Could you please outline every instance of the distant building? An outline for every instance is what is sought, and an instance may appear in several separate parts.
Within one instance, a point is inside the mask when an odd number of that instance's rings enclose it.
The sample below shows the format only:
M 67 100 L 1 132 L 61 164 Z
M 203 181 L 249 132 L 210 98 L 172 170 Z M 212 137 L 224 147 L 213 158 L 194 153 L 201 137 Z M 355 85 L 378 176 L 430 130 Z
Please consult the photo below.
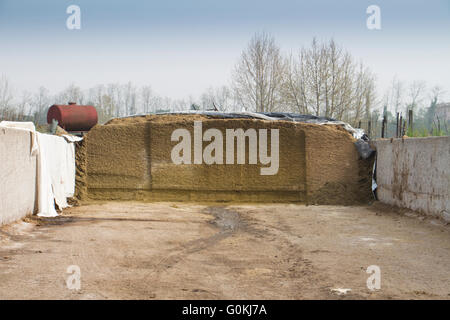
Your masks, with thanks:
M 441 121 L 446 122 L 450 121 L 450 103 L 441 103 L 436 105 L 435 113 L 435 117 L 439 119 Z

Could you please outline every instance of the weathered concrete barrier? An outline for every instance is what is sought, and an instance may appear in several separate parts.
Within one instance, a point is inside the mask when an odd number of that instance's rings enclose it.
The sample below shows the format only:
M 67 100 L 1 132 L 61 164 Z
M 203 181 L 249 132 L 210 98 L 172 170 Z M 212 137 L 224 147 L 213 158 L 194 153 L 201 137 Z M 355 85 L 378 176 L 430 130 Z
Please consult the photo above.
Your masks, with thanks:
M 345 129 L 332 125 L 326 125 L 247 119 L 218 119 L 195 115 L 168 115 L 115 119 L 108 124 L 95 126 L 85 138 L 85 155 L 76 155 L 82 160 L 76 164 L 85 176 L 77 178 L 78 187 L 87 189 L 85 197 L 95 199 L 146 200 L 150 201 L 167 200 L 218 201 L 291 201 L 328 204 L 348 204 L 368 201 L 370 197 L 370 161 L 361 160 L 354 144 L 354 139 Z M 238 163 L 238 140 L 235 141 L 235 162 L 227 164 L 227 130 L 253 130 L 259 156 L 259 133 L 265 130 L 272 135 L 271 130 L 278 130 L 279 161 L 273 174 L 265 175 L 260 173 L 262 168 L 268 168 L 272 164 L 262 164 L 255 158 L 252 164 L 249 153 L 251 139 L 246 136 L 243 163 Z M 204 159 L 195 163 L 195 121 L 201 121 L 203 133 L 212 128 L 223 140 L 218 150 L 223 163 L 206 164 Z M 172 140 L 174 132 L 181 129 L 191 137 L 190 152 L 193 162 L 177 164 L 172 160 L 172 151 L 181 142 Z M 203 139 L 198 150 L 206 152 L 213 140 Z M 267 138 L 267 152 L 272 151 L 271 138 Z
M 428 138 L 382 139 L 373 142 L 377 150 L 377 182 L 378 186 L 377 193 L 379 200 L 388 204 L 394 205 L 449 219 L 450 215 L 450 137 L 426 137 Z
M 0 122 L 0 225 L 10 223 L 32 214 L 47 217 L 58 215 L 55 209 L 55 204 L 60 210 L 68 206 L 66 198 L 73 196 L 75 184 L 75 148 L 73 143 L 76 139 L 72 137 L 65 138 L 36 132 L 32 122 Z
M 36 195 L 36 156 L 31 154 L 33 141 L 31 132 L 19 129 L 0 127 L 0 225 L 12 222 L 33 213 L 35 207 Z

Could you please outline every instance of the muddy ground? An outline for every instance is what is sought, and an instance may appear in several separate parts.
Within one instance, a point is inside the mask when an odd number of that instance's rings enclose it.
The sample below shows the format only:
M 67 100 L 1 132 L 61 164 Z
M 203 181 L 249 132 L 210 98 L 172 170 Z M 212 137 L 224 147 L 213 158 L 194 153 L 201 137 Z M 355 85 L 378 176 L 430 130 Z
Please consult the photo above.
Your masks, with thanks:
M 395 210 L 378 204 L 370 206 L 309 206 L 293 204 L 228 205 L 176 203 L 98 202 L 66 210 L 61 217 L 48 219 L 33 218 L 0 228 L 0 299 L 316 299 L 450 299 L 450 227 L 441 221 Z M 381 268 L 381 290 L 370 291 L 365 283 L 369 275 L 365 271 L 372 264 Z M 80 266 L 81 273 L 81 290 L 68 290 L 66 282 L 68 277 L 67 268 L 72 265 Z M 340 294 L 332 289 L 352 289 L 346 294 Z

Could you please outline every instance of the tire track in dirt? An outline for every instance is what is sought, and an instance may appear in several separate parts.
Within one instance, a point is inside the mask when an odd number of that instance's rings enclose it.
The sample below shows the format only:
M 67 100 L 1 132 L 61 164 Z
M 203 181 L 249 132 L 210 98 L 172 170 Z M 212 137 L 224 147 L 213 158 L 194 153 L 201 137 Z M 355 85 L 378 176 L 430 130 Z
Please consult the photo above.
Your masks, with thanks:
M 154 273 L 162 272 L 168 268 L 170 268 L 184 259 L 191 254 L 204 250 L 215 245 L 219 242 L 228 237 L 239 230 L 242 224 L 239 214 L 235 211 L 221 207 L 208 207 L 202 212 L 208 214 L 212 215 L 216 218 L 208 223 L 218 228 L 217 232 L 211 236 L 190 241 L 183 244 L 181 249 L 177 250 L 172 254 L 162 259 L 154 266 L 155 268 Z

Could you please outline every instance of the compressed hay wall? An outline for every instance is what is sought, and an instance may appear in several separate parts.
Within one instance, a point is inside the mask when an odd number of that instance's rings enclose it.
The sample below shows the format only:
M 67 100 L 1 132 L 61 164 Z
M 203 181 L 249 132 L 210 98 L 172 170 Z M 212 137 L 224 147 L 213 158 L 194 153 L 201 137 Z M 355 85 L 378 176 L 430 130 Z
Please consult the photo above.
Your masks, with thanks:
M 31 156 L 32 140 L 31 133 L 27 131 L 13 128 L 0 128 L 0 225 L 9 223 L 34 213 L 36 197 L 36 156 Z
M 370 176 L 362 179 L 360 173 L 367 174 L 368 163 L 359 159 L 352 136 L 343 129 L 338 127 L 288 122 L 241 119 L 213 119 L 197 115 L 187 115 L 181 116 L 169 115 L 167 116 L 152 116 L 114 120 L 106 125 L 94 127 L 86 137 L 85 155 L 78 165 L 84 168 L 85 176 L 80 185 L 87 186 L 86 198 L 97 199 L 226 201 L 296 201 L 312 203 L 343 203 L 364 202 L 370 197 Z M 203 133 L 210 128 L 218 129 L 223 135 L 223 154 L 226 155 L 226 129 L 269 129 L 279 129 L 279 168 L 276 175 L 260 175 L 260 168 L 269 166 L 258 163 L 249 165 L 248 140 L 246 140 L 246 164 L 173 164 L 171 157 L 172 148 L 179 142 L 171 141 L 172 132 L 177 129 L 187 129 L 194 140 L 194 120 L 202 120 Z M 271 151 L 270 134 L 267 148 Z M 191 153 L 194 154 L 194 143 L 192 143 Z M 203 142 L 204 148 L 211 142 Z
M 426 138 L 388 139 L 380 139 L 373 142 L 377 150 L 377 195 L 379 200 L 385 203 L 415 210 L 428 214 L 450 219 L 450 137 L 430 137 Z
M 260 168 L 265 165 L 257 164 L 249 164 L 248 145 L 247 141 L 245 165 L 233 164 L 223 164 L 201 165 L 183 164 L 177 165 L 172 162 L 170 154 L 173 146 L 178 142 L 168 144 L 173 131 L 178 128 L 188 129 L 193 137 L 193 128 L 192 123 L 175 122 L 164 124 L 152 124 L 151 129 L 151 142 L 152 158 L 151 162 L 152 190 L 175 190 L 198 191 L 199 194 L 208 195 L 208 200 L 213 200 L 218 197 L 228 199 L 227 194 L 231 195 L 231 200 L 246 198 L 250 200 L 277 199 L 304 200 L 305 186 L 305 173 L 304 132 L 298 128 L 292 127 L 285 129 L 287 123 L 283 122 L 274 123 L 263 121 L 243 120 L 239 119 L 221 120 L 203 120 L 203 131 L 212 128 L 220 129 L 224 138 L 223 149 L 223 155 L 226 155 L 226 129 L 232 129 L 241 128 L 245 130 L 252 128 L 258 132 L 259 129 L 279 129 L 279 169 L 277 175 L 260 175 Z M 268 139 L 268 150 L 270 150 L 270 139 Z M 210 142 L 203 142 L 204 147 Z
M 138 123 L 131 125 L 117 125 L 97 126 L 91 131 L 86 139 L 87 147 L 87 158 L 88 188 L 95 189 L 115 189 L 150 190 L 151 185 L 150 164 L 150 149 L 151 145 L 150 132 L 150 123 Z
M 366 160 L 362 160 L 354 144 L 356 140 L 342 127 L 331 125 L 302 124 L 305 132 L 306 150 L 307 178 L 307 199 L 309 204 L 337 204 L 348 205 L 356 203 L 367 203 L 373 200 L 371 189 L 371 184 L 373 164 L 373 158 Z

